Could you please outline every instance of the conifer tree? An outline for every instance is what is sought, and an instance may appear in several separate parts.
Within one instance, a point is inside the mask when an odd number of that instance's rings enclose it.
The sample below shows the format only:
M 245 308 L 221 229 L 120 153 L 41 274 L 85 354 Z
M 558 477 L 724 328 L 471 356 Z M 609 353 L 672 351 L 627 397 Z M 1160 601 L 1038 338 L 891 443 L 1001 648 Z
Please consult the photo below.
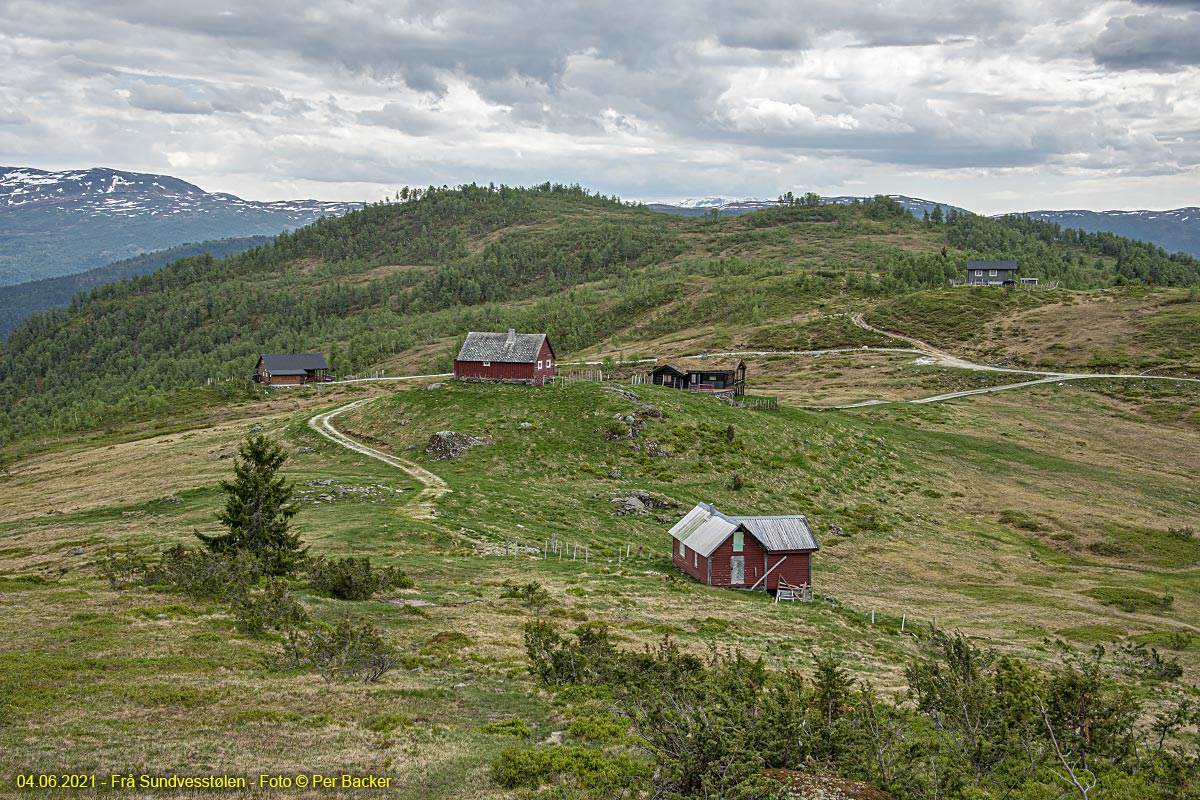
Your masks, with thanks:
M 265 573 L 271 575 L 284 575 L 293 571 L 306 552 L 297 533 L 289 532 L 290 520 L 299 510 L 292 502 L 294 486 L 276 474 L 288 456 L 281 447 L 264 435 L 249 436 L 240 446 L 233 481 L 222 481 L 221 485 L 227 496 L 225 509 L 216 516 L 229 529 L 229 533 L 217 536 L 196 535 L 214 552 L 247 551 L 258 559 Z

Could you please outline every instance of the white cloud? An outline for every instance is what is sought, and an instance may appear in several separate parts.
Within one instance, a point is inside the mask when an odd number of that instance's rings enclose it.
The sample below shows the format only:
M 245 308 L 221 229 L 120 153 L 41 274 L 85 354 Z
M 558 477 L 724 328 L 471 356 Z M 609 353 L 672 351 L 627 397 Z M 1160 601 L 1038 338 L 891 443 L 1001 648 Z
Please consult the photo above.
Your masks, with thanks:
M 272 200 L 299 192 L 332 199 L 374 199 L 404 184 L 569 180 L 608 193 L 650 199 L 707 194 L 773 195 L 788 189 L 921 194 L 985 212 L 1041 205 L 1091 192 L 1097 206 L 1191 204 L 1199 156 L 1200 106 L 1192 14 L 1183 2 L 1079 4 L 1070 0 L 991 0 L 822 4 L 781 0 L 590 4 L 565 0 L 356 0 L 281 0 L 277 4 L 165 4 L 151 0 L 0 0 L 0 109 L 0 162 L 54 168 L 96 165 L 171 172 L 207 188 Z

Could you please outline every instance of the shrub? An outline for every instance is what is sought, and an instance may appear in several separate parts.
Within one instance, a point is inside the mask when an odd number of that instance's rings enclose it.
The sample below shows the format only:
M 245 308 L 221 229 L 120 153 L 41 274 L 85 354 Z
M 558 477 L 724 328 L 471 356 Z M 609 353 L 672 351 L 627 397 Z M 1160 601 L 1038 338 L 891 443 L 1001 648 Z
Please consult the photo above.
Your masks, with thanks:
M 292 594 L 288 582 L 283 579 L 277 578 L 270 581 L 264 590 L 246 593 L 235 603 L 234 610 L 237 628 L 242 632 L 257 635 L 269 629 L 284 631 L 302 627 L 309 622 L 307 613 Z
M 369 622 L 358 626 L 345 619 L 335 627 L 320 625 L 302 630 L 287 631 L 282 654 L 275 662 L 276 668 L 291 669 L 315 668 L 328 683 L 351 681 L 374 682 L 400 663 L 399 653 Z
M 512 736 L 518 738 L 528 738 L 533 735 L 533 731 L 526 721 L 519 718 L 512 718 L 504 721 L 487 723 L 479 727 L 480 732 L 486 734 Z
M 309 559 L 307 571 L 310 583 L 314 589 L 324 594 L 344 600 L 368 600 L 376 593 L 393 588 L 411 588 L 414 584 L 403 572 L 393 567 L 379 568 L 373 567 L 367 557 L 355 558 L 328 559 L 324 557 Z
M 550 596 L 548 592 L 540 583 L 534 582 L 523 584 L 517 584 L 507 581 L 503 584 L 505 588 L 500 597 L 521 599 L 522 603 L 538 614 L 550 601 Z
M 624 754 L 613 756 L 585 747 L 555 745 L 536 750 L 528 750 L 515 747 L 505 749 L 491 765 L 491 774 L 494 781 L 504 788 L 533 790 L 556 783 L 557 789 L 545 793 L 545 797 L 575 796 L 597 798 L 639 796 L 648 783 L 652 766 L 648 763 Z
M 160 554 L 157 561 L 129 550 L 117 555 L 110 553 L 101 562 L 100 571 L 114 589 L 138 586 L 182 591 L 195 597 L 235 601 L 242 597 L 248 589 L 261 575 L 261 565 L 253 555 L 245 551 L 235 551 L 224 553 L 205 552 L 177 545 Z
M 1165 595 L 1161 598 L 1154 594 L 1134 588 L 1099 587 L 1087 590 L 1082 593 L 1097 600 L 1102 604 L 1116 607 L 1123 611 L 1131 613 L 1143 610 L 1167 610 L 1173 605 L 1174 599 L 1171 595 Z

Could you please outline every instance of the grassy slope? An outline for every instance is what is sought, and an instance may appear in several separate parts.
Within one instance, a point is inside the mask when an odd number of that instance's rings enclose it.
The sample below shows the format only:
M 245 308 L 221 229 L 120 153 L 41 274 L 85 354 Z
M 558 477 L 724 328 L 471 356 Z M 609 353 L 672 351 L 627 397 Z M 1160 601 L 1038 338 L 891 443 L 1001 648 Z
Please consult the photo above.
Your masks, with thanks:
M 1164 528 L 1196 517 L 1200 502 L 1194 488 L 1200 433 L 1157 409 L 1156 402 L 1197 406 L 1194 390 L 1051 387 L 930 407 L 879 408 L 854 414 L 738 411 L 707 399 L 645 386 L 636 391 L 668 415 L 641 434 L 680 458 L 648 458 L 629 441 L 603 439 L 602 428 L 636 408 L 626 398 L 591 384 L 541 389 L 449 385 L 438 390 L 399 391 L 341 419 L 353 433 L 422 462 L 450 482 L 435 522 L 409 518 L 401 504 L 346 499 L 305 505 L 296 523 L 316 552 L 365 554 L 404 567 L 418 584 L 405 595 L 454 605 L 412 611 L 384 602 L 346 603 L 305 596 L 310 612 L 331 622 L 348 614 L 380 624 L 408 656 L 408 666 L 374 686 L 325 686 L 316 675 L 283 677 L 264 671 L 261 658 L 276 645 L 237 634 L 223 608 L 183 597 L 137 591 L 114 593 L 94 575 L 95 558 L 108 545 L 160 546 L 190 539 L 192 529 L 212 531 L 228 455 L 251 425 L 317 453 L 292 457 L 291 478 L 390 487 L 407 497 L 411 481 L 382 464 L 330 447 L 302 425 L 315 406 L 331 400 L 314 392 L 289 396 L 298 410 L 96 447 L 72 447 L 21 462 L 5 480 L 0 623 L 4 685 L 0 700 L 0 769 L 9 774 L 34 764 L 87 771 L 346 770 L 396 775 L 402 797 L 452 797 L 466 779 L 487 796 L 486 764 L 511 738 L 478 732 L 480 724 L 517 715 L 534 725 L 536 740 L 569 724 L 523 675 L 519 627 L 533 613 L 501 595 L 500 582 L 538 580 L 551 590 L 551 616 L 567 627 L 585 619 L 609 622 L 627 647 L 652 642 L 666 631 L 700 653 L 713 644 L 761 653 L 772 663 L 807 664 L 813 653 L 833 649 L 884 688 L 898 686 L 897 668 L 912 645 L 895 631 L 903 614 L 911 626 L 935 619 L 1051 665 L 1060 639 L 1081 648 L 1098 639 L 1164 642 L 1171 631 L 1193 630 L 1200 602 L 1200 542 L 1174 540 Z M 704 588 L 672 572 L 665 529 L 678 511 L 616 518 L 611 499 L 633 489 L 648 489 L 685 506 L 702 499 L 741 513 L 806 512 L 824 545 L 815 562 L 817 586 L 840 605 L 775 606 L 765 597 Z M 420 452 L 431 432 L 448 429 L 491 436 L 495 443 L 451 462 L 426 462 Z M 539 547 L 549 534 L 588 546 L 590 563 L 502 554 L 504 544 Z M 1170 609 L 1119 610 L 1092 595 L 1105 588 L 1131 588 L 1176 598 Z M 1195 643 L 1178 656 L 1194 684 L 1200 651 Z M 616 550 L 632 544 L 634 558 L 617 564 Z M 735 472 L 748 482 L 738 493 L 729 487 Z M 847 538 L 828 534 L 832 523 L 845 528 Z

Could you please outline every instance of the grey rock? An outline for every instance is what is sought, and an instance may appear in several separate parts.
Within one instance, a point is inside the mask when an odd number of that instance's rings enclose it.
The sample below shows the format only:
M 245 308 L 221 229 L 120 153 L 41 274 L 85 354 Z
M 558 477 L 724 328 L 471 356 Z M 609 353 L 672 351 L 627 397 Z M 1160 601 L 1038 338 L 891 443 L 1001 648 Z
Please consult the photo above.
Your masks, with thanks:
M 81 547 L 76 547 L 67 552 L 67 556 L 76 556 L 84 554 L 85 550 Z
M 451 431 L 438 431 L 431 436 L 424 452 L 435 460 L 450 460 L 458 457 L 473 447 L 484 446 L 492 444 L 489 440 Z
M 317 452 L 314 448 L 308 447 L 300 447 L 297 452 L 300 454 L 309 454 Z
M 426 390 L 435 390 L 445 388 L 446 384 L 441 382 L 437 382 L 428 385 L 423 388 Z

